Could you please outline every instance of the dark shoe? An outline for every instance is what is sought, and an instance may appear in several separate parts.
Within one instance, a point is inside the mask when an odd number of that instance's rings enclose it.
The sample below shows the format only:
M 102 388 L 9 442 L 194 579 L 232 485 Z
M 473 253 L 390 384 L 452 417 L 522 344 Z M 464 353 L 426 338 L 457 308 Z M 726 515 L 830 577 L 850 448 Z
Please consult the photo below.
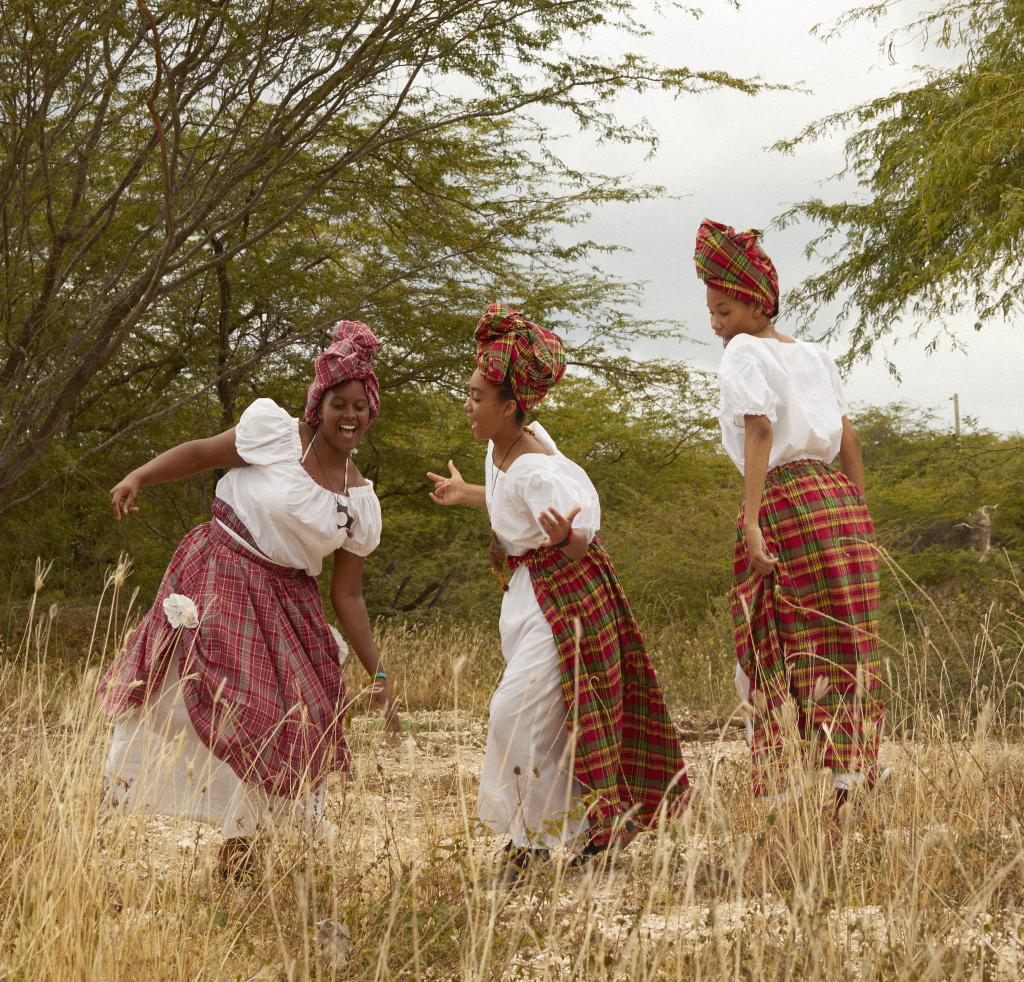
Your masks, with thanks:
M 632 820 L 626 820 L 618 829 L 618 834 L 606 845 L 598 845 L 591 839 L 569 862 L 569 867 L 578 868 L 588 863 L 595 857 L 610 850 L 614 853 L 626 847 L 637 836 L 637 826 Z
M 589 862 L 592 858 L 599 855 L 607 849 L 607 847 L 598 846 L 592 842 L 588 842 L 568 863 L 570 868 L 577 868 L 582 866 Z
M 240 882 L 258 873 L 261 868 L 261 851 L 254 837 L 233 837 L 225 840 L 218 851 L 216 871 L 224 880 L 230 879 Z
M 529 868 L 539 863 L 547 863 L 550 859 L 550 852 L 547 848 L 515 847 L 511 841 L 503 849 L 506 856 L 501 874 L 501 878 L 505 885 L 510 886 L 519 881 Z

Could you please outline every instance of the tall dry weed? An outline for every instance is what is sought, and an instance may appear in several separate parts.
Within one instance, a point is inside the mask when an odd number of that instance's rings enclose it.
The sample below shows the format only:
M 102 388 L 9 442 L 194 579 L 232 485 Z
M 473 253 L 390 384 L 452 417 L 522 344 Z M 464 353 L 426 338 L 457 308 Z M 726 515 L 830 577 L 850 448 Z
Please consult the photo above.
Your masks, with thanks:
M 89 649 L 73 671 L 47 657 L 61 618 L 33 605 L 30 621 L 5 643 L 0 669 L 0 976 L 27 979 L 545 979 L 549 980 L 1019 978 L 1023 972 L 1020 930 L 1024 900 L 1022 815 L 1024 761 L 1018 705 L 1021 622 L 1012 610 L 995 610 L 968 636 L 942 627 L 947 618 L 907 582 L 908 631 L 887 641 L 890 727 L 881 752 L 893 778 L 875 793 L 856 792 L 843 837 L 831 847 L 824 832 L 831 792 L 820 776 L 794 774 L 794 795 L 776 805 L 751 800 L 747 749 L 733 726 L 685 746 L 695 795 L 682 819 L 662 822 L 617 857 L 572 870 L 561 855 L 509 891 L 494 876 L 501 841 L 480 834 L 473 819 L 488 696 L 500 669 L 494 634 L 453 626 L 384 630 L 380 645 L 407 708 L 407 741 L 390 744 L 378 720 L 353 713 L 348 726 L 356 765 L 349 779 L 328 782 L 327 813 L 338 833 L 318 840 L 284 827 L 260 874 L 240 884 L 226 883 L 212 872 L 219 833 L 191 822 L 108 813 L 101 806 L 101 778 L 110 725 L 95 711 L 94 694 L 100 668 L 115 652 L 130 621 L 125 565 L 108 578 Z M 727 686 L 707 673 L 724 659 L 717 627 L 691 638 L 651 638 L 673 703 L 686 705 L 685 687 L 705 676 L 728 710 Z M 666 665 L 670 656 L 693 657 L 697 668 Z

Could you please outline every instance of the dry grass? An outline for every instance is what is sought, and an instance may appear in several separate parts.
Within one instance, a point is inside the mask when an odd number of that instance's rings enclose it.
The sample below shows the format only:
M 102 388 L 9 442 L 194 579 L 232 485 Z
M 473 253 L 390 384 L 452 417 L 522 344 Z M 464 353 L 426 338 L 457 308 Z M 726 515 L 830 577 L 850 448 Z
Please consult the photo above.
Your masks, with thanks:
M 613 862 L 574 872 L 559 859 L 511 892 L 494 884 L 498 840 L 477 833 L 473 819 L 488 696 L 498 668 L 493 636 L 455 628 L 387 632 L 381 639 L 392 674 L 402 679 L 409 733 L 402 745 L 388 743 L 377 721 L 354 714 L 349 729 L 357 767 L 349 780 L 330 783 L 328 813 L 340 834 L 319 846 L 285 828 L 260 877 L 228 886 L 211 872 L 219 833 L 185 822 L 101 813 L 101 771 L 110 729 L 94 708 L 97 673 L 124 630 L 125 612 L 116 606 L 124 570 L 107 585 L 92 647 L 78 670 L 61 670 L 46 659 L 54 627 L 50 611 L 33 611 L 32 629 L 9 641 L 0 664 L 0 976 L 31 979 L 579 979 L 816 978 L 1016 979 L 1023 973 L 1020 927 L 1024 898 L 1023 751 L 1017 723 L 1003 712 L 1022 648 L 1019 622 L 1009 613 L 962 640 L 932 632 L 917 650 L 905 638 L 892 665 L 914 665 L 907 678 L 892 668 L 894 735 L 882 749 L 894 777 L 882 792 L 857 798 L 843 842 L 831 848 L 823 834 L 827 789 L 812 776 L 803 797 L 774 809 L 751 802 L 746 747 L 719 713 L 703 717 L 711 738 L 687 742 L 687 758 L 697 793 L 686 817 L 642 836 Z M 675 704 L 720 655 L 667 636 L 660 641 L 691 652 L 692 665 L 662 664 L 662 676 Z M 924 709 L 919 679 L 942 672 L 946 658 L 975 681 L 943 704 Z M 984 680 L 1000 677 L 1007 688 L 983 690 Z

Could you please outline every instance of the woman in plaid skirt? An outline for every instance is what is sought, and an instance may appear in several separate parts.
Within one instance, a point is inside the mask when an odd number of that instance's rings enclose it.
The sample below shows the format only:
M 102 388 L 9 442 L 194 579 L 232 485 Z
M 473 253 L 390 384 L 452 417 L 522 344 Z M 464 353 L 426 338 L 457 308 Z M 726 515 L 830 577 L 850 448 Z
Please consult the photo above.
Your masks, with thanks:
M 332 606 L 370 678 L 370 707 L 385 707 L 389 728 L 399 729 L 362 596 L 363 559 L 379 544 L 381 511 L 371 483 L 361 476 L 351 456 L 380 409 L 379 389 L 371 361 L 380 344 L 364 324 L 344 321 L 336 325 L 332 344 L 317 360 L 302 422 L 268 399 L 258 399 L 244 411 L 237 426 L 214 437 L 180 444 L 127 475 L 110 493 L 115 519 L 135 513 L 139 489 L 215 468 L 228 469 L 217 485 L 212 520 L 190 531 L 174 553 L 154 603 L 100 684 L 100 707 L 117 720 L 105 771 L 110 804 L 132 810 L 182 816 L 221 825 L 225 840 L 219 863 L 224 873 L 235 871 L 252 858 L 252 839 L 290 812 L 319 824 L 322 817 L 322 781 L 328 773 L 347 770 L 350 761 L 342 724 L 347 696 L 341 670 L 345 644 L 326 620 L 317 580 L 325 557 L 333 556 Z
M 506 668 L 490 705 L 488 738 L 479 791 L 479 818 L 488 829 L 508 836 L 506 876 L 512 880 L 553 845 L 570 844 L 581 858 L 631 841 L 636 824 L 653 822 L 663 801 L 681 802 L 688 784 L 681 749 L 652 666 L 611 561 L 599 540 L 600 505 L 596 490 L 583 469 L 563 456 L 540 424 L 525 425 L 525 413 L 535 407 L 565 371 L 564 349 L 558 336 L 524 320 L 515 310 L 492 304 L 477 327 L 477 367 L 470 380 L 465 408 L 475 439 L 488 442 L 484 486 L 468 485 L 450 461 L 450 476 L 429 475 L 435 486 L 431 498 L 440 505 L 471 504 L 488 508 L 493 534 L 512 572 L 506 586 L 499 625 Z
M 831 772 L 838 810 L 854 785 L 874 782 L 884 709 L 878 652 L 879 571 L 872 523 L 864 500 L 864 473 L 858 440 L 849 419 L 836 365 L 821 346 L 780 335 L 773 323 L 779 300 L 778 274 L 752 231 L 741 233 L 707 219 L 698 230 L 695 258 L 698 276 L 706 285 L 712 329 L 726 347 L 720 368 L 720 422 L 724 447 L 744 476 L 744 499 L 737 526 L 732 603 L 737 659 L 737 691 L 753 710 L 752 745 L 755 794 L 776 796 L 799 790 L 803 767 L 788 767 L 798 755 Z

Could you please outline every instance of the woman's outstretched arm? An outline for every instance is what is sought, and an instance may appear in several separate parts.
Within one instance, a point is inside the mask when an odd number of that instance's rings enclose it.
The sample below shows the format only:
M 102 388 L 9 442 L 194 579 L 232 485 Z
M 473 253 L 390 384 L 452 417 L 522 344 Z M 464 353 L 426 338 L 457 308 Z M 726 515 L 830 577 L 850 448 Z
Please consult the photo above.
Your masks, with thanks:
M 245 462 L 237 452 L 235 442 L 235 429 L 231 428 L 213 437 L 188 441 L 169 449 L 131 472 L 109 492 L 115 518 L 119 519 L 139 510 L 134 503 L 141 488 L 180 479 L 209 469 L 245 466 Z

